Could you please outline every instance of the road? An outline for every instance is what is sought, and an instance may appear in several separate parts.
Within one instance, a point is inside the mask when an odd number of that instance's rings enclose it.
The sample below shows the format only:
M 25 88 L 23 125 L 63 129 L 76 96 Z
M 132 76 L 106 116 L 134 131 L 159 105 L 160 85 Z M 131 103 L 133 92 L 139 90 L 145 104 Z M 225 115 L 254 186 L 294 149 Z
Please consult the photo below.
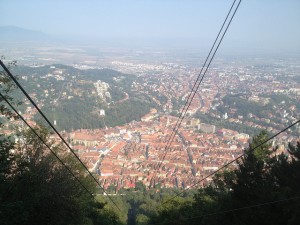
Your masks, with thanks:
M 187 143 L 185 138 L 181 133 L 177 131 L 178 132 L 176 132 L 182 143 L 187 152 L 190 164 L 191 164 L 191 171 L 194 177 L 195 175 L 196 177 L 196 173 L 195 166 L 193 162 L 193 158 L 192 153 L 191 153 L 189 148 L 188 147 L 188 143 Z

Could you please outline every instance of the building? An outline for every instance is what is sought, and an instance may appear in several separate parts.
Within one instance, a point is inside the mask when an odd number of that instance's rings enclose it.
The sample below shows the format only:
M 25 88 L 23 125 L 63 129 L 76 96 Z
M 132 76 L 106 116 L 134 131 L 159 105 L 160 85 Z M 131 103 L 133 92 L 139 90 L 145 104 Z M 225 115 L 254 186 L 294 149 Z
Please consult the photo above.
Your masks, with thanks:
M 202 123 L 201 122 L 198 126 L 198 129 L 206 133 L 215 133 L 216 129 L 216 127 L 217 126 L 208 124 Z

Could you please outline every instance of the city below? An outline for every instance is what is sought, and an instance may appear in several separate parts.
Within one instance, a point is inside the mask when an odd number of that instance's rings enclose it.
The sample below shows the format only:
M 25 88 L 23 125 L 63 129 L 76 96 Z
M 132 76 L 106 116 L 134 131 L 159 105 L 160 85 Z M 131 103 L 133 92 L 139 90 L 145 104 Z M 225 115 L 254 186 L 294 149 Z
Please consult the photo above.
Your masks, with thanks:
M 192 58 L 190 63 L 185 56 L 185 61 L 163 61 L 163 53 L 154 61 L 147 63 L 136 60 L 142 53 L 137 51 L 129 62 L 120 57 L 116 60 L 106 59 L 105 63 L 96 59 L 71 64 L 67 66 L 50 63 L 42 56 L 33 55 L 25 57 L 14 56 L 19 63 L 15 71 L 25 87 L 29 81 L 36 82 L 27 87 L 30 94 L 52 120 L 54 125 L 60 129 L 62 134 L 91 171 L 98 177 L 101 184 L 106 189 L 113 187 L 115 191 L 125 188 L 134 188 L 137 182 L 142 182 L 148 188 L 157 187 L 188 188 L 225 164 L 239 156 L 248 147 L 249 139 L 262 130 L 266 130 L 271 134 L 275 134 L 299 118 L 300 98 L 299 68 L 299 61 L 295 59 L 283 60 L 274 58 L 267 61 L 258 58 L 244 59 L 227 59 L 218 58 L 209 70 L 194 97 L 177 133 L 172 140 L 172 133 L 200 70 Z M 58 115 L 69 116 L 55 111 L 59 106 L 76 99 L 83 102 L 85 96 L 87 100 L 93 98 L 95 106 L 89 111 L 82 105 L 83 114 L 99 122 L 99 126 L 85 125 L 71 126 L 77 122 L 70 119 L 77 109 L 70 113 L 69 126 L 60 126 L 64 119 Z M 285 152 L 287 146 L 281 143 L 296 142 L 299 138 L 300 126 L 278 136 L 273 142 L 273 147 L 278 146 L 279 152 Z M 36 124 L 36 110 L 24 99 L 26 107 L 19 111 L 31 124 Z M 114 123 L 118 118 L 118 113 L 127 103 L 131 109 L 128 116 L 122 121 Z M 148 98 L 149 106 L 137 115 L 131 115 L 145 106 L 142 99 L 131 107 L 132 102 L 141 96 Z M 113 73 L 111 80 L 97 78 L 97 73 L 106 73 L 104 68 L 109 68 L 109 73 Z M 23 63 L 29 72 L 19 74 L 18 69 Z M 129 85 L 119 88 L 118 97 L 114 90 L 116 83 Z M 202 181 L 197 187 L 206 185 L 212 180 L 210 178 Z M 92 72 L 96 74 L 93 79 L 89 79 L 87 74 Z M 52 134 L 52 139 L 59 143 L 59 138 Z M 44 106 L 53 107 L 52 111 L 47 110 Z M 13 131 L 7 128 L 5 132 L 9 134 Z M 20 121 L 14 121 L 19 126 Z
M 300 0 L 275 1 L 192 1 L 133 0 L 129 1 L 3 1 L 1 3 L 0 38 L 0 225 L 188 225 L 239 225 L 244 224 L 285 225 L 299 225 L 300 217 L 300 30 Z

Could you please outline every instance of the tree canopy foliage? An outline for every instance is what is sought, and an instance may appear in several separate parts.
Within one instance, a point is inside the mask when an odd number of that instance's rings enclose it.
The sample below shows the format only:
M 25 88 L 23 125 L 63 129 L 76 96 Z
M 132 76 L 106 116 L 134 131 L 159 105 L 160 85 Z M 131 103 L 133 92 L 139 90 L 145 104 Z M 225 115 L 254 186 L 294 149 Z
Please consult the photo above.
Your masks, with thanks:
M 21 135 L 22 143 L 16 145 L 2 135 L 0 143 L 0 191 L 0 224 L 100 224 L 104 221 L 107 222 L 103 224 L 118 224 L 118 219 L 113 211 L 106 209 L 105 202 L 98 202 L 85 190 L 73 176 L 49 151 L 32 131 L 27 131 Z M 59 152 L 62 146 L 54 146 L 53 143 L 49 143 L 49 134 L 47 130 L 35 128 L 39 134 L 52 148 L 80 181 L 91 193 L 95 193 L 95 184 L 89 176 L 86 176 L 82 167 L 68 152 Z

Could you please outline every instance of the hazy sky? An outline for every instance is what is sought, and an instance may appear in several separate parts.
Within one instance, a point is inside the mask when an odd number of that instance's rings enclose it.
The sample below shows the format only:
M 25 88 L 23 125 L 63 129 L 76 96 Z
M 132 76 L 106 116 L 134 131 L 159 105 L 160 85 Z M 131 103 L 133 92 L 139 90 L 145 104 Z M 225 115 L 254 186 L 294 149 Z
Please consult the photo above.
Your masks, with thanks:
M 229 0 L 117 0 L 20 0 L 0 0 L 0 26 L 11 25 L 29 29 L 39 30 L 52 35 L 59 36 L 81 38 L 162 38 L 166 39 L 181 38 L 187 38 L 195 41 L 204 39 L 211 40 L 215 37 L 233 1 Z M 300 0 L 243 0 L 226 38 L 229 42 L 247 46 L 284 49 L 300 49 Z

